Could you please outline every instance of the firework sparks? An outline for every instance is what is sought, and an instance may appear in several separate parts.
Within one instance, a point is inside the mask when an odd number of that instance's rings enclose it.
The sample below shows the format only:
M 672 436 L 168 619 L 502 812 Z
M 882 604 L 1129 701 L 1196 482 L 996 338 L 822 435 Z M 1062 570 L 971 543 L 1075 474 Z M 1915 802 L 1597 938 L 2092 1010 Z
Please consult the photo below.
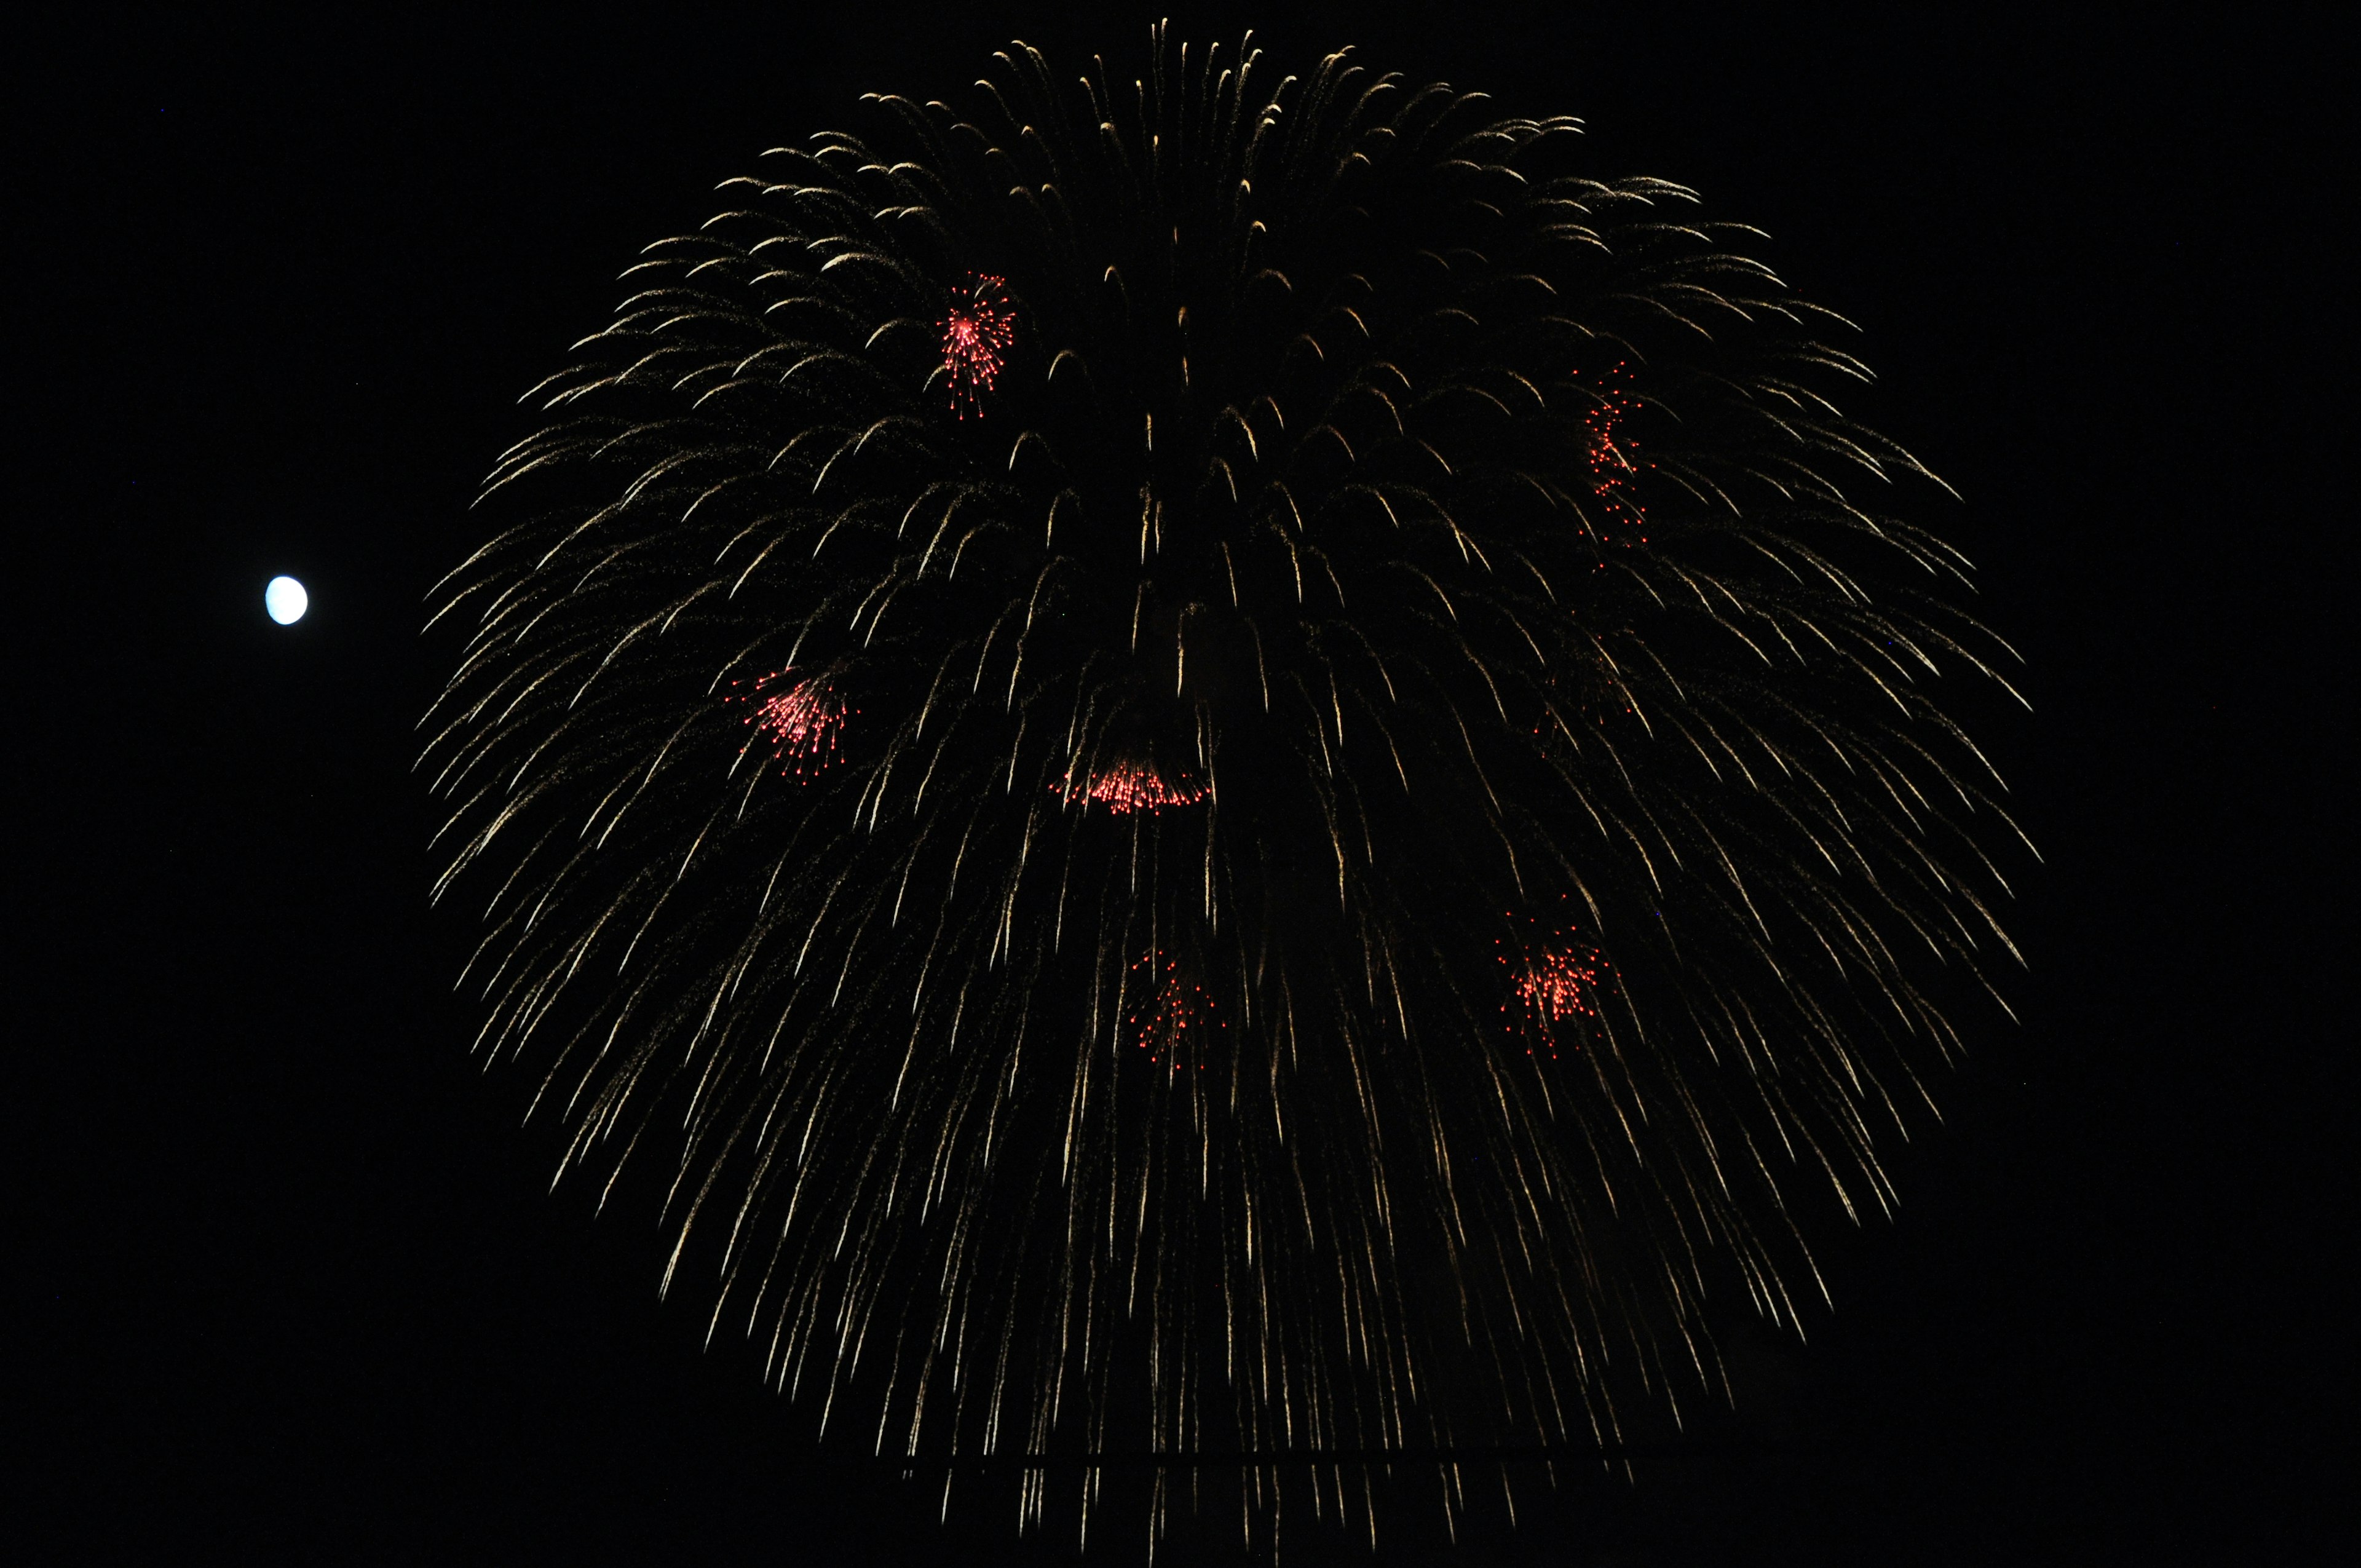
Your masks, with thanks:
M 1615 530 L 1615 542 L 1627 546 L 1645 545 L 1646 510 L 1631 484 L 1641 471 L 1638 443 L 1623 428 L 1640 406 L 1630 389 L 1628 365 L 1619 359 L 1602 378 L 1584 415 L 1585 444 L 1593 496 L 1606 501 L 1614 521 L 1627 526 Z
M 1169 782 L 1150 762 L 1125 762 L 1090 775 L 1082 794 L 1118 817 L 1137 812 L 1156 813 L 1165 808 L 1196 805 L 1207 797 L 1207 788 L 1185 778 Z M 1057 793 L 1067 794 L 1071 788 L 1071 778 L 1052 786 Z
M 1602 989 L 1608 975 L 1608 963 L 1597 948 L 1579 942 L 1571 927 L 1538 941 L 1502 946 L 1499 961 L 1509 968 L 1512 1002 L 1505 1010 L 1513 1014 L 1512 1031 L 1531 1042 L 1525 1052 L 1557 1058 L 1562 1049 L 1580 1049 L 1582 1026 L 1598 1018 Z
M 1175 1071 L 1192 1067 L 1204 1071 L 1201 1044 L 1211 1029 L 1223 1026 L 1213 1016 L 1213 1004 L 1202 985 L 1184 976 L 1177 961 L 1152 953 L 1133 964 L 1133 973 L 1143 975 L 1151 986 L 1145 1003 L 1133 1010 L 1126 1023 L 1134 1047 L 1146 1054 L 1149 1062 Z
M 964 292 L 950 308 L 941 323 L 942 364 L 948 374 L 952 408 L 961 419 L 982 412 L 981 397 L 994 388 L 1015 337 L 1014 312 L 1006 297 L 1004 279 L 972 273 Z
M 839 738 L 850 712 L 825 680 L 816 677 L 796 679 L 793 671 L 782 671 L 757 681 L 749 700 L 752 708 L 744 721 L 770 744 L 774 757 L 792 776 L 810 777 L 827 769 L 836 759 Z M 773 690 L 783 682 L 785 689 Z
M 1598 401 L 1585 414 L 1587 456 L 1595 494 L 1606 497 L 1623 485 L 1636 473 L 1637 444 L 1626 437 L 1619 441 L 1618 431 L 1637 406 L 1625 386 L 1625 365 L 1619 360 L 1606 378 L 1606 386 Z
M 1597 1009 L 1594 1001 L 1600 970 L 1596 952 L 1566 949 L 1545 952 L 1533 959 L 1518 978 L 1518 992 L 1527 1006 L 1542 1016 L 1559 1022 L 1579 1015 L 1595 1015 Z
M 1965 563 L 1907 513 L 1940 487 L 1894 444 L 1828 401 L 1858 367 L 1818 334 L 1839 324 L 1768 276 L 1744 251 L 1753 231 L 1667 212 L 1695 194 L 1589 170 L 1573 121 L 1505 117 L 1478 93 L 1374 91 L 1346 52 L 1290 76 L 1159 32 L 1137 91 L 1016 52 L 971 104 L 875 99 L 861 137 L 829 131 L 731 184 L 729 211 L 648 251 L 608 329 L 585 336 L 543 389 L 544 424 L 500 460 L 483 510 L 505 520 L 437 593 L 438 620 L 479 610 L 427 725 L 425 764 L 449 817 L 437 895 L 459 885 L 487 912 L 469 970 L 485 1051 L 532 1065 L 569 1136 L 566 1165 L 686 1195 L 667 1212 L 684 1281 L 702 1280 L 718 1321 L 767 1345 L 766 1375 L 868 1442 L 955 1457 L 1009 1449 L 1267 1452 L 1616 1441 L 1631 1411 L 1719 1386 L 1705 1302 L 1751 1299 L 1784 1321 L 1810 1278 L 1814 1213 L 1889 1199 L 1883 1140 L 1896 1136 L 1925 1067 L 1960 1047 L 1950 999 L 2014 963 L 1996 859 L 2012 835 L 1997 779 L 1941 705 L 2012 656 L 1948 605 Z M 762 787 L 711 694 L 736 671 L 776 671 L 732 696 L 757 750 L 808 787 Z M 1240 1484 L 1249 1534 L 1268 1530 L 1279 1491 Z M 947 258 L 990 260 L 944 300 Z M 1042 353 L 1013 354 L 1021 297 Z M 1176 1092 L 1135 1092 L 1143 1056 Z

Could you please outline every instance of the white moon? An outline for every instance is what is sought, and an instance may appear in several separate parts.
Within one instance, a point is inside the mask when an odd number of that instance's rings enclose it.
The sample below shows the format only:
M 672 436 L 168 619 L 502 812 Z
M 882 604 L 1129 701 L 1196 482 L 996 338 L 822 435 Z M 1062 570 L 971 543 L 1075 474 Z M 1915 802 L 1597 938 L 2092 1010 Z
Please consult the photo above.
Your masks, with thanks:
M 264 597 L 266 609 L 272 620 L 281 625 L 291 625 L 302 618 L 308 609 L 308 595 L 302 584 L 291 576 L 281 576 L 272 579 L 267 587 Z

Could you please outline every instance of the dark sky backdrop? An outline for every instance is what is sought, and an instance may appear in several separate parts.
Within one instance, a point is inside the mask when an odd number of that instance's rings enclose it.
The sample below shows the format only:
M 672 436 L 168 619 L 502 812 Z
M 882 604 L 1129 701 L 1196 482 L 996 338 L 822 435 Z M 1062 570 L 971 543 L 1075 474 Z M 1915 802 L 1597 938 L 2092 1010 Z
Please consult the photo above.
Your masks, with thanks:
M 457 23 L 318 15 L 282 26 L 80 20 L 11 42 L 8 552 L 20 653 L 10 661 L 8 1150 L 9 1418 L 22 1492 L 9 1535 L 53 1561 L 102 1561 L 144 1544 L 181 1561 L 1066 1562 L 1066 1541 L 1016 1543 L 1002 1511 L 939 1530 L 931 1491 L 805 1442 L 806 1418 L 760 1389 L 739 1345 L 702 1351 L 697 1302 L 657 1302 L 658 1242 L 641 1208 L 594 1220 L 587 1190 L 546 1195 L 552 1133 L 517 1127 L 526 1080 L 476 1071 L 447 986 L 464 930 L 425 910 L 427 804 L 407 768 L 442 651 L 418 639 L 422 592 L 472 545 L 471 486 L 524 423 L 512 400 L 609 312 L 636 247 L 707 216 L 714 183 L 877 88 L 948 96 L 1007 35 L 1137 58 L 1148 10 L 972 5 L 952 22 L 858 3 L 731 21 Z M 2026 653 L 2035 715 L 1976 714 L 2048 863 L 2024 879 L 2022 1029 L 1989 1025 L 1945 1095 L 1950 1119 L 1899 1155 L 1900 1219 L 1826 1238 L 1836 1305 L 1800 1348 L 1766 1334 L 1734 1345 L 1748 1402 L 1698 1444 L 1446 1552 L 1418 1518 L 1391 1536 L 1388 1561 L 1563 1563 L 2300 1561 L 2351 1522 L 2349 1229 L 2352 918 L 2338 850 L 2349 795 L 2353 425 L 2331 393 L 2351 341 L 2352 261 L 2323 259 L 2350 130 L 2325 23 L 2154 21 L 2108 31 L 1974 8 L 1915 22 L 1571 4 L 1522 12 L 1475 2 L 1378 24 L 1345 5 L 1180 15 L 1199 38 L 1253 21 L 1282 58 L 1353 38 L 1373 62 L 1490 89 L 1513 109 L 1587 116 L 1600 172 L 1669 176 L 1774 235 L 1768 257 L 1805 292 L 1858 319 L 1883 382 L 1857 406 L 1956 483 L 1969 504 L 1934 519 L 1983 566 L 1982 614 Z M 310 584 L 312 617 L 285 631 L 262 618 L 260 586 L 282 570 Z

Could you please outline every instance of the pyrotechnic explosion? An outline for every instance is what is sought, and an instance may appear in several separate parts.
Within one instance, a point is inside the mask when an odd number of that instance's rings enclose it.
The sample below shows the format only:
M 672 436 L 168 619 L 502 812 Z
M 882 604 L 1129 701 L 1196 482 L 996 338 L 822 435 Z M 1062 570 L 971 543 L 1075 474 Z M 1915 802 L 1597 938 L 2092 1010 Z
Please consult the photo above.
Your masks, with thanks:
M 1081 792 L 1082 797 L 1104 806 L 1109 812 L 1120 816 L 1137 811 L 1155 812 L 1169 806 L 1192 806 L 1206 798 L 1204 787 L 1187 781 L 1170 782 L 1151 764 L 1125 760 L 1090 774 Z M 1061 795 L 1072 791 L 1071 778 L 1057 786 Z
M 485 503 L 507 523 L 435 595 L 468 641 L 430 718 L 425 766 L 448 811 L 438 897 L 463 889 L 486 925 L 466 981 L 483 1003 L 481 1050 L 530 1062 L 585 1174 L 668 1191 L 666 1289 L 692 1288 L 827 1430 L 895 1454 L 1331 1453 L 1613 1442 L 1631 1411 L 1722 1386 L 1704 1303 L 1731 1296 L 1784 1322 L 1817 1280 L 1803 1242 L 1819 1212 L 1888 1203 L 1877 1150 L 1959 1041 L 1951 1008 L 2014 952 L 1994 919 L 1997 780 L 1933 695 L 1943 682 L 1992 683 L 1998 643 L 1948 604 L 1966 565 L 1904 513 L 1941 492 L 1919 464 L 1830 400 L 1866 372 L 1829 340 L 1845 323 L 1796 297 L 1681 186 L 1589 173 L 1575 121 L 1508 116 L 1481 96 L 1366 71 L 1342 52 L 1284 78 L 1249 53 L 1182 48 L 1159 31 L 1142 80 L 1059 71 L 1020 46 L 958 107 L 872 96 L 862 126 L 772 152 L 705 227 L 648 248 L 616 318 L 535 391 L 541 423 L 499 462 Z M 1313 1503 L 1368 1521 L 1368 1479 L 1352 1465 L 1312 1470 Z M 1256 1468 L 1233 1493 L 1258 1539 L 1295 1481 Z
M 1181 973 L 1179 964 L 1156 953 L 1139 959 L 1131 970 L 1140 995 L 1128 1015 L 1129 1031 L 1136 1047 L 1145 1053 L 1151 1064 L 1164 1064 L 1171 1070 L 1203 1069 L 1202 1056 L 1209 1030 L 1217 1026 L 1212 1016 L 1212 1005 L 1202 987 Z
M 1506 967 L 1509 994 L 1500 1010 L 1513 1018 L 1512 1030 L 1529 1055 L 1541 1054 L 1554 1061 L 1562 1051 L 1580 1050 L 1587 1025 L 1601 1021 L 1602 990 L 1611 982 L 1611 968 L 1600 950 L 1582 940 L 1577 927 L 1542 930 L 1536 919 L 1510 911 L 1502 918 L 1511 928 L 1522 927 L 1519 938 L 1500 940 L 1499 961 Z
M 835 760 L 839 735 L 849 715 L 826 681 L 817 677 L 796 678 L 791 669 L 757 680 L 752 698 L 753 712 L 745 719 L 770 745 L 774 759 L 782 762 L 788 773 L 797 776 L 818 773 Z
M 961 418 L 980 411 L 983 396 L 994 389 L 1015 334 L 1015 324 L 1002 278 L 972 276 L 941 323 L 943 367 L 950 385 L 953 411 Z

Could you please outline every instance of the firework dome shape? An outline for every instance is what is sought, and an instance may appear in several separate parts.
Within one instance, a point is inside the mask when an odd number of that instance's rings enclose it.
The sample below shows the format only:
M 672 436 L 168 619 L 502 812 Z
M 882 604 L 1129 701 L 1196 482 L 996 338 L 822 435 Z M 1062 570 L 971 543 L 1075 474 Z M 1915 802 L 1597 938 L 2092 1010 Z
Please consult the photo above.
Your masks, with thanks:
M 528 1065 L 583 1174 L 663 1200 L 669 1291 L 687 1291 L 839 1440 L 906 1455 L 1326 1453 L 1598 1444 L 1690 1393 L 1723 1394 L 1712 1329 L 1724 1302 L 1789 1322 L 1815 1282 L 1811 1227 L 1888 1203 L 1879 1155 L 1960 1039 L 1953 1016 L 2012 956 L 1985 849 L 2011 836 L 1992 774 L 1936 697 L 1991 681 L 2004 649 L 1952 609 L 1964 563 L 1905 515 L 1945 494 L 1915 460 L 1830 401 L 1861 376 L 1839 319 L 1797 299 L 1682 187 L 1592 174 L 1574 121 L 1508 117 L 1486 99 L 1324 59 L 1294 74 L 1157 34 L 1137 81 L 1057 69 L 1020 46 L 956 106 L 871 97 L 859 124 L 766 155 L 698 233 L 648 247 L 618 314 L 534 394 L 539 424 L 499 462 L 485 504 L 505 527 L 438 590 L 437 617 L 467 639 L 429 723 L 428 773 L 448 806 L 441 890 L 480 918 L 481 1049 Z M 1262 1530 L 1283 1492 L 1272 1470 L 1236 1516 Z M 1318 1485 L 1351 1515 L 1368 1497 L 1342 1469 Z

